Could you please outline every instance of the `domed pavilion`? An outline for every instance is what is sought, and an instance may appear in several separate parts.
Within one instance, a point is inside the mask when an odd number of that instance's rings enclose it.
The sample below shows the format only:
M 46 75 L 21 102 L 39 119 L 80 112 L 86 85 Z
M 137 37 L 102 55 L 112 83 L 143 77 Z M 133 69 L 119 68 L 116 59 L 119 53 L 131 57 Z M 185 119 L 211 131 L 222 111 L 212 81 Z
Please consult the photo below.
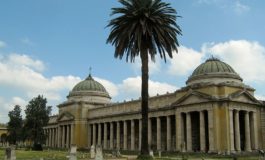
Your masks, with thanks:
M 254 97 L 254 93 L 255 89 L 245 84 L 237 72 L 228 64 L 216 58 L 210 58 L 198 66 L 187 80 L 185 86 L 175 92 L 151 97 L 149 99 L 148 140 L 149 148 L 156 151 L 196 152 L 217 153 L 229 154 L 231 153 L 254 152 L 261 149 L 265 149 L 265 109 L 263 103 Z M 46 146 L 50 147 L 69 148 L 73 143 L 79 148 L 89 148 L 92 146 L 100 145 L 106 150 L 123 150 L 138 151 L 141 147 L 141 103 L 140 99 L 121 102 L 123 103 L 112 103 L 111 98 L 104 86 L 98 82 L 89 74 L 87 78 L 79 83 L 70 91 L 66 101 L 58 105 L 59 111 L 58 115 L 51 116 L 49 123 L 44 129 L 47 136 Z

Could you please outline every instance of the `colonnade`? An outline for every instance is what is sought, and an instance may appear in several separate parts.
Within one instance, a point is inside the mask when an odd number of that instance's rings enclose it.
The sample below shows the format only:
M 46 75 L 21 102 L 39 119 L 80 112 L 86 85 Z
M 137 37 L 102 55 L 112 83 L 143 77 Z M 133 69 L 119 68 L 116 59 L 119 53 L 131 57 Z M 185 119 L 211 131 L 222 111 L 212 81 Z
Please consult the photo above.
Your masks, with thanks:
M 45 128 L 44 131 L 47 136 L 46 141 L 46 146 L 51 147 L 65 148 L 69 148 L 71 144 L 74 144 L 74 125 L 72 124 L 67 124 L 63 125 L 59 125 L 55 127 L 53 127 Z
M 202 151 L 204 152 L 214 150 L 212 110 L 209 111 L 205 110 L 204 111 L 194 112 L 182 112 L 178 111 L 173 115 L 150 117 L 148 120 L 148 142 L 150 149 L 154 150 L 181 151 Z M 89 123 L 88 130 L 89 135 L 88 140 L 88 145 L 101 145 L 105 149 L 139 150 L 140 150 L 141 146 L 141 119 L 131 119 L 127 120 L 107 122 Z M 195 135 L 200 135 L 198 140 Z M 197 121 L 199 122 L 193 124 L 191 123 Z M 209 118 L 212 121 L 208 121 Z
M 236 152 L 244 151 L 248 151 L 256 150 L 259 148 L 258 143 L 258 136 L 257 121 L 256 112 L 249 111 L 243 110 L 235 110 L 231 109 L 230 111 L 229 109 L 230 123 L 230 145 L 231 151 L 238 151 Z

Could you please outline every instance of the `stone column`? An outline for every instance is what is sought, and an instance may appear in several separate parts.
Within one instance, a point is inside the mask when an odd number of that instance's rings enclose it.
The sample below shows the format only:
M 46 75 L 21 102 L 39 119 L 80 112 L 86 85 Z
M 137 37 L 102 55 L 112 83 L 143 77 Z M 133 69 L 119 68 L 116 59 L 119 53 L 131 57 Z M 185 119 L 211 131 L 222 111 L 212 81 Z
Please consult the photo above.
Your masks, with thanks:
M 171 149 L 171 121 L 170 116 L 167 116 L 167 151 L 170 151 Z
M 161 121 L 160 117 L 158 117 L 156 118 L 157 122 L 157 150 L 160 151 L 161 151 Z
M 52 145 L 52 130 L 53 129 L 49 128 L 49 147 L 53 146 Z
M 215 149 L 214 144 L 215 146 L 214 141 L 214 135 L 213 130 L 214 130 L 213 126 L 214 128 L 213 123 L 214 119 L 213 118 L 213 110 L 208 110 L 208 129 L 209 145 L 209 152 L 214 152 Z
M 117 125 L 116 124 L 117 128 L 116 134 L 118 136 L 116 137 L 117 141 L 117 149 L 120 150 L 120 122 L 119 121 L 116 123 Z
M 124 140 L 123 143 L 124 141 L 123 148 L 125 150 L 127 150 L 127 124 L 126 119 L 124 122 L 123 120 L 124 130 L 123 135 L 124 133 L 123 137 L 124 135 Z
M 107 149 L 107 131 L 108 133 L 107 128 L 107 124 L 105 121 L 104 126 L 104 139 L 103 148 L 106 149 Z
M 75 135 L 74 128 L 75 126 L 72 122 L 71 127 L 71 141 L 70 141 L 72 146 L 73 145 L 75 144 L 75 138 L 74 133 Z M 89 141 L 88 146 L 90 149 L 91 145 L 91 133 L 90 124 L 88 124 L 88 129 L 89 127 L 88 132 L 88 136 L 89 134 L 88 139 L 88 143 Z
M 239 111 L 237 110 L 235 110 L 234 121 L 235 119 L 235 141 L 236 145 L 235 146 L 237 151 L 240 152 L 241 151 L 240 142 L 240 135 L 239 120 Z
M 183 130 L 181 129 L 182 123 L 181 125 L 182 119 L 181 121 L 182 117 L 181 119 L 181 113 L 176 111 L 175 117 L 177 118 L 175 118 L 176 122 L 176 151 L 181 151 L 182 136 L 181 135 L 183 134 L 181 134 Z
M 150 117 L 148 120 L 148 141 L 149 149 L 151 149 L 152 139 L 152 122 Z
M 93 124 L 93 145 L 95 148 L 96 144 L 96 124 Z
M 230 129 L 229 127 L 230 133 L 230 151 L 233 152 L 235 151 L 234 142 L 234 116 L 233 111 L 231 108 L 229 111 L 229 119 Z
M 91 134 L 92 136 L 91 131 L 91 127 L 92 129 L 91 124 L 88 123 L 88 148 L 91 148 Z M 72 144 L 74 144 L 73 142 Z M 72 130 L 72 127 L 71 128 Z M 72 138 L 71 137 L 71 139 L 72 139 Z
M 192 138 L 191 123 L 191 116 L 189 111 L 187 114 L 186 112 L 186 126 L 187 132 L 186 130 L 187 136 L 187 145 L 186 143 L 187 147 L 187 151 L 190 152 L 192 151 Z
M 139 150 L 141 150 L 141 146 L 142 136 L 141 132 L 142 134 L 142 121 L 143 120 L 139 119 Z
M 252 116 L 253 126 L 252 135 L 253 133 L 253 142 L 252 140 L 253 145 L 253 149 L 255 150 L 259 149 L 258 133 L 257 125 L 257 121 L 256 112 L 252 112 Z
M 70 133 L 69 135 L 70 131 L 70 125 L 66 125 L 67 132 L 66 135 L 66 148 L 69 148 L 70 147 L 69 143 L 70 137 Z
M 56 139 L 57 135 L 56 134 L 56 128 L 53 128 L 53 134 L 54 132 L 53 141 L 53 147 L 56 147 L 56 141 L 57 143 Z
M 98 123 L 98 142 L 97 140 L 98 143 L 97 144 L 101 146 L 101 136 L 102 138 L 101 132 L 102 134 L 101 127 L 101 123 Z
M 113 130 L 114 126 L 113 128 L 113 122 L 110 122 L 110 149 L 113 149 L 114 147 L 113 143 L 114 141 L 114 135 L 113 137 L 114 133 L 114 128 Z
M 65 148 L 65 126 L 63 124 L 62 129 L 62 148 Z
M 205 140 L 205 124 L 204 111 L 200 111 L 200 150 L 203 152 L 205 152 L 206 141 Z
M 48 140 L 49 138 L 48 131 L 49 130 L 45 129 L 46 139 L 46 146 L 48 146 Z M 1 137 L 0 136 L 0 138 L 1 138 Z
M 57 137 L 58 135 L 57 142 L 57 147 L 60 148 L 61 146 L 61 128 L 59 124 L 57 128 L 58 132 Z
M 51 128 L 51 147 L 54 147 L 54 128 Z
M 135 125 L 134 120 L 131 120 L 131 150 L 135 150 Z
M 250 152 L 251 150 L 250 134 L 249 117 L 249 113 L 247 110 L 244 114 L 245 126 L 245 151 L 246 151 Z

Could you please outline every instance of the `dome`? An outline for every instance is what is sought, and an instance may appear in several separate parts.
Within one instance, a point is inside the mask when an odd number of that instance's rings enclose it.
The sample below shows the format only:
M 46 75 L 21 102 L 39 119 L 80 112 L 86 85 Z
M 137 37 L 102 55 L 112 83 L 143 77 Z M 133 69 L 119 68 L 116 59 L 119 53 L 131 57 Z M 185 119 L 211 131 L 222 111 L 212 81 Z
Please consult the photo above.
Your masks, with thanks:
M 211 57 L 213 58 L 208 59 L 194 70 L 192 74 L 187 81 L 187 85 L 189 85 L 197 83 L 210 82 L 214 83 L 227 82 L 236 82 L 240 83 L 242 82 L 242 78 L 236 73 L 232 67 L 224 62 L 220 61 L 219 59 L 215 58 Z
M 68 100 L 80 101 L 84 101 L 90 103 L 98 103 L 102 104 L 109 103 L 111 98 L 103 85 L 96 81 L 92 78 L 91 74 L 89 74 L 89 76 L 84 80 L 75 85 L 73 89 L 70 92 L 68 96 Z
M 88 91 L 103 92 L 107 93 L 107 92 L 103 85 L 96 81 L 92 78 L 91 74 L 89 74 L 89 75 L 85 80 L 80 82 L 76 85 L 74 87 L 72 90 L 72 92 L 84 91 Z

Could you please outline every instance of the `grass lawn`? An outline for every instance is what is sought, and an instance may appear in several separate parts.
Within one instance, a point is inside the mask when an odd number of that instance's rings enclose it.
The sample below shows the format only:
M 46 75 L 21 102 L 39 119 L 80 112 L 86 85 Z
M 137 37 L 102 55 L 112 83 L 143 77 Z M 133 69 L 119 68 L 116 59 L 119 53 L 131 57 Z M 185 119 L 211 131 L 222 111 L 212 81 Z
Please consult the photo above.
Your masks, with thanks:
M 43 160 L 68 160 L 67 156 L 69 152 L 65 151 L 61 151 L 53 150 L 47 151 L 49 150 L 41 151 L 30 151 L 20 150 L 16 150 L 16 159 L 19 160 L 40 160 L 40 158 L 43 158 Z M 233 160 L 233 158 L 232 157 L 211 155 L 199 154 L 187 154 L 183 157 L 191 160 L 203 160 L 201 159 L 208 160 L 219 160 L 217 159 L 224 160 Z M 158 160 L 172 160 L 177 159 L 181 160 L 182 158 L 182 156 L 178 155 L 163 155 L 163 157 L 161 158 L 155 158 Z M 77 160 L 88 160 L 89 158 L 89 153 L 87 152 L 78 152 L 77 155 Z M 240 156 L 236 159 L 239 160 L 259 160 L 259 157 L 257 156 Z M 0 160 L 4 160 L 5 149 L 0 149 Z M 114 158 L 108 157 L 107 159 L 116 159 Z
M 69 155 L 67 151 L 46 151 L 48 150 L 42 151 L 30 151 L 20 150 L 16 150 L 16 159 L 19 160 L 40 160 L 40 158 L 43 158 L 43 160 L 67 160 L 69 159 L 65 156 Z M 78 159 L 79 160 L 87 160 L 89 155 L 87 154 L 89 153 L 80 152 L 79 151 L 77 155 Z M 4 156 L 5 152 L 2 148 L 0 151 L 0 160 L 4 160 Z

